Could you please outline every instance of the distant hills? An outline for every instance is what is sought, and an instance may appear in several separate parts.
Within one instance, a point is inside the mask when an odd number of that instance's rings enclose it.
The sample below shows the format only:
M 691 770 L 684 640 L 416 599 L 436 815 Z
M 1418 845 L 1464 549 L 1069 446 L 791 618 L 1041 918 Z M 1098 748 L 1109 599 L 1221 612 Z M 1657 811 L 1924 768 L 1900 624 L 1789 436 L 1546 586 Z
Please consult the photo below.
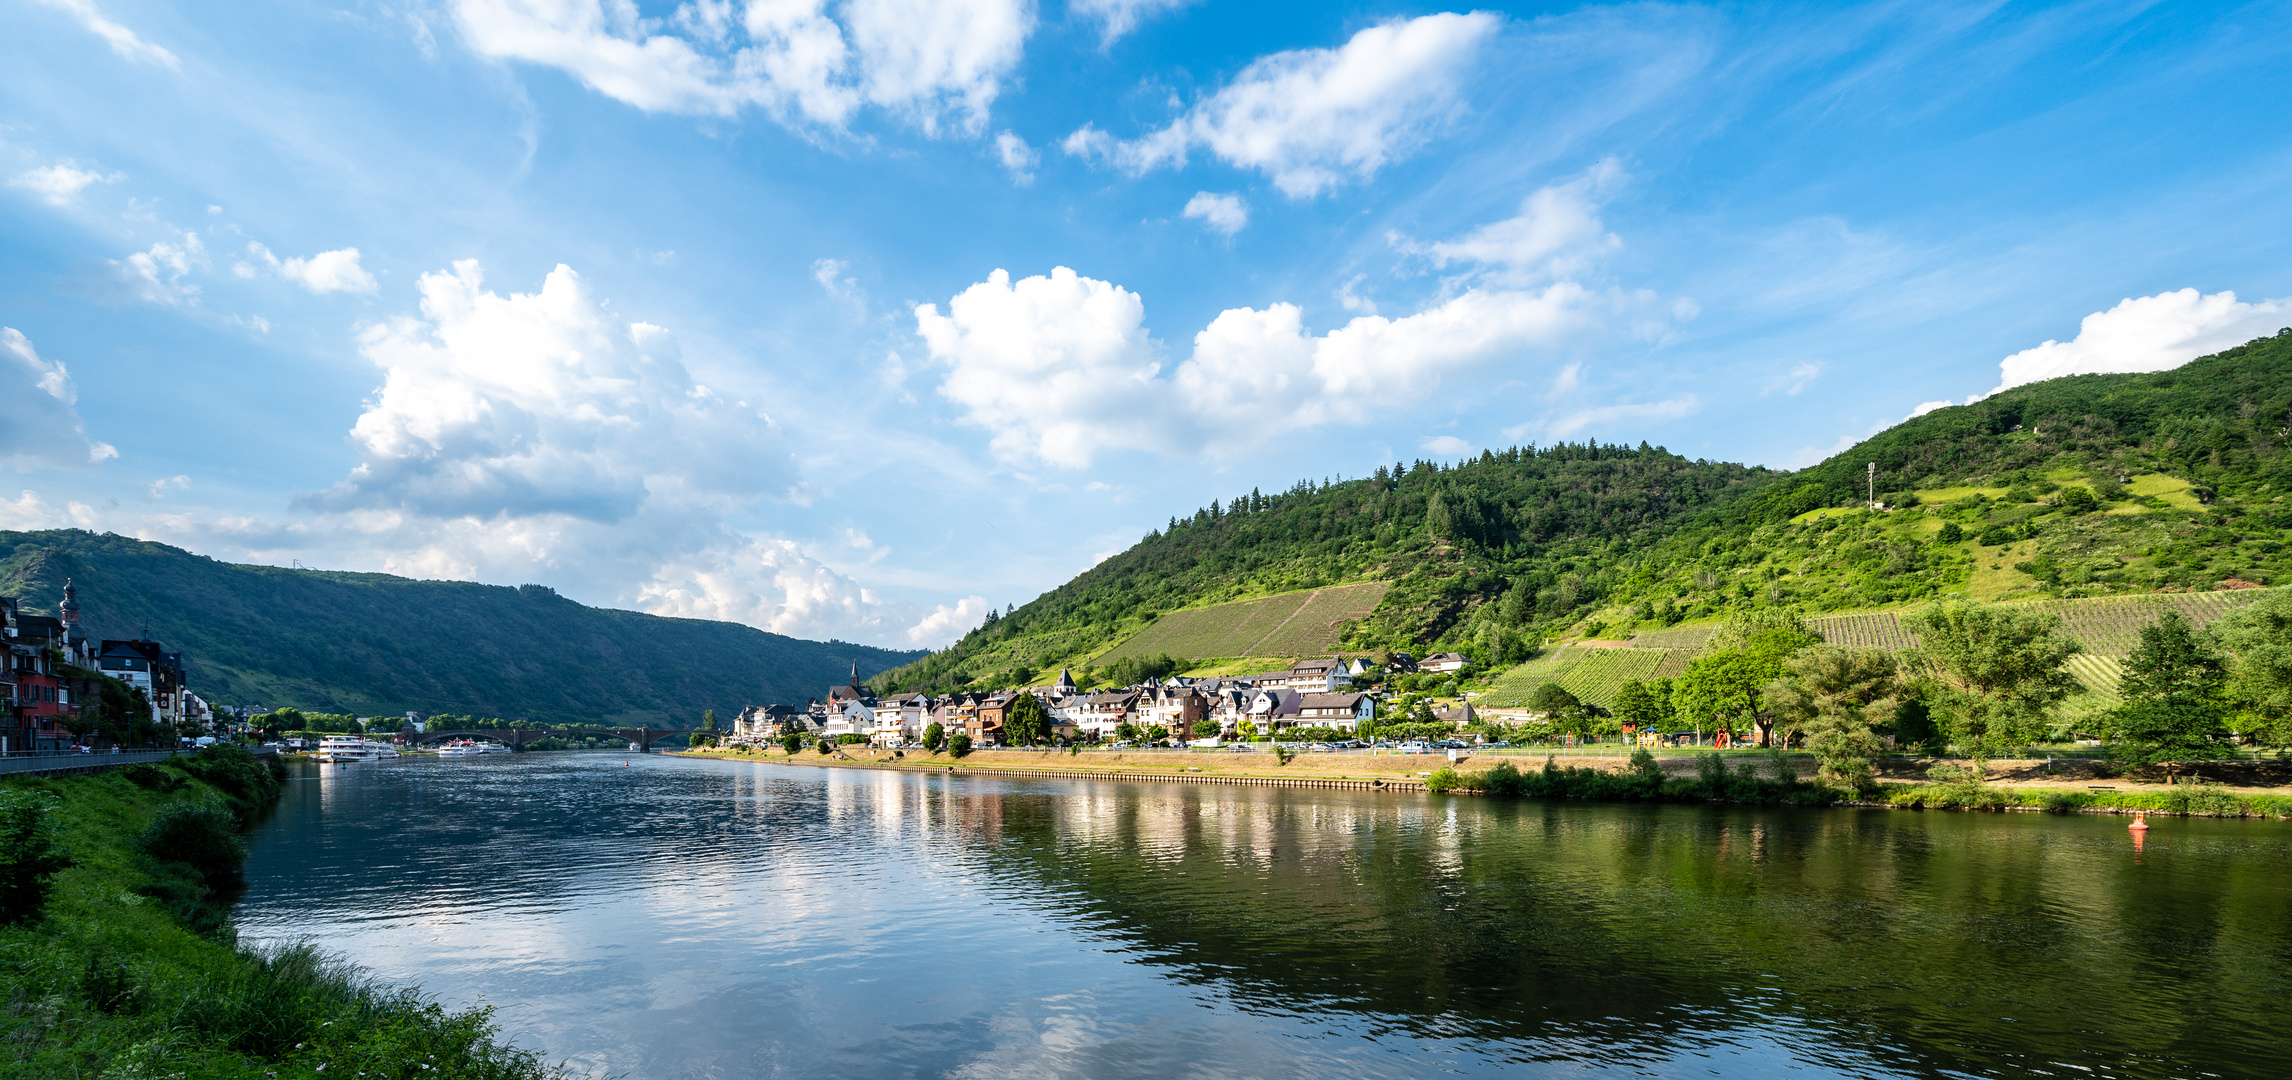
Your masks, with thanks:
M 537 585 L 515 587 L 223 563 L 167 545 L 76 530 L 0 533 L 0 594 L 19 596 L 30 610 L 52 615 L 66 578 L 77 579 L 84 626 L 93 637 L 132 638 L 144 633 L 185 654 L 193 690 L 218 703 L 378 715 L 418 711 L 572 723 L 683 727 L 711 708 L 725 718 L 749 703 L 800 702 L 848 679 L 855 661 L 864 677 L 917 658 L 921 653 L 791 638 L 732 623 L 672 618 L 584 606 Z
M 1490 451 L 1451 465 L 1420 461 L 1355 480 L 1308 482 L 1271 496 L 1254 491 L 1204 507 L 943 650 L 877 678 L 884 689 L 1018 685 L 1063 666 L 1111 665 L 1162 650 L 1195 662 L 1226 657 L 1179 654 L 1178 649 L 1463 651 L 1489 669 L 1525 662 L 1549 641 L 1630 637 L 1758 606 L 1792 606 L 1810 614 L 1894 608 L 1951 593 L 1985 599 L 2058 599 L 2292 583 L 2292 328 L 2161 373 L 2059 377 L 1908 419 L 1809 469 L 1786 471 L 1684 458 L 1655 446 L 1563 445 Z M 1254 634 L 1253 611 L 1304 610 L 1304 594 L 1251 608 L 1228 603 L 1362 581 L 1386 585 L 1373 609 L 1330 624 Z M 1871 494 L 1889 511 L 1865 509 Z

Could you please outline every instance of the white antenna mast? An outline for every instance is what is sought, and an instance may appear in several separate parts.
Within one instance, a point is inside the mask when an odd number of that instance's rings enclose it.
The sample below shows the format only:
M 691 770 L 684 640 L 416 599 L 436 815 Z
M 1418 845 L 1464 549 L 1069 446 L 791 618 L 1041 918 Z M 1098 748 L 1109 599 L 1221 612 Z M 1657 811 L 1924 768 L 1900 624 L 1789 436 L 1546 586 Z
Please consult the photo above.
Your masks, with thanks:
M 1866 495 L 1866 503 L 1870 509 L 1877 509 L 1874 492 L 1875 474 L 1875 461 L 1867 464 Z

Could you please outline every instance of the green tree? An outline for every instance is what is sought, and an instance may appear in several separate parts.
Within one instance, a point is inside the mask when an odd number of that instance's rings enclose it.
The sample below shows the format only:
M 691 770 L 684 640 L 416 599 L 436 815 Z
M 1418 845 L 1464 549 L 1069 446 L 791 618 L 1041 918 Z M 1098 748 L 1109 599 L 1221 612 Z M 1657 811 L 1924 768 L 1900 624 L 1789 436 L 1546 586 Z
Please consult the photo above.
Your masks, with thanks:
M 1673 698 L 1679 716 L 1694 727 L 1699 737 L 1706 727 L 1731 727 L 1744 722 L 1756 723 L 1762 701 L 1763 686 L 1772 678 L 1759 663 L 1739 652 L 1723 652 L 1696 657 L 1675 683 Z
M 1819 634 L 1808 628 L 1795 610 L 1787 608 L 1752 608 L 1734 613 L 1714 637 L 1709 654 L 1696 658 L 1674 684 L 1671 698 L 1678 715 L 1691 721 L 1699 735 L 1705 726 L 1742 730 L 1756 728 L 1761 745 L 1773 745 L 1773 716 L 1764 708 L 1763 690 L 1768 683 L 1782 676 L 1788 659 L 1823 641 Z
M 923 732 L 923 744 L 927 750 L 936 753 L 945 745 L 946 735 L 943 725 L 937 721 L 933 721 L 926 726 Z
M 2292 591 L 2277 590 L 2222 620 L 2211 629 L 2229 655 L 2229 691 L 2243 711 L 2236 719 L 2238 729 L 2262 742 L 2282 747 L 2292 743 Z
M 968 754 L 972 748 L 972 740 L 968 734 L 958 730 L 950 736 L 948 742 L 948 748 L 951 756 L 959 758 Z
M 1662 708 L 1653 691 L 1640 679 L 1632 679 L 1626 681 L 1619 689 L 1613 704 L 1613 711 L 1619 722 L 1633 725 L 1636 731 L 1656 730 L 1662 718 Z
M 1217 736 L 1221 729 L 1218 721 L 1206 718 L 1196 722 L 1193 726 L 1193 734 L 1198 738 L 1209 738 Z
M 1582 703 L 1574 694 L 1555 682 L 1546 682 L 1535 689 L 1528 698 L 1527 708 L 1542 714 L 1556 723 L 1574 718 L 1580 712 Z M 1425 715 L 1420 718 L 1411 716 L 1420 722 L 1431 722 L 1433 718 L 1428 706 Z
M 804 742 L 803 734 L 793 731 L 788 731 L 782 734 L 781 743 L 785 753 L 792 756 L 800 752 Z
M 2178 612 L 2166 611 L 2159 620 L 2141 628 L 2139 643 L 2124 663 L 2118 689 L 2121 704 L 2111 713 L 2111 727 L 2118 740 L 2114 756 L 2139 767 L 2165 766 L 2169 778 L 2180 764 L 2219 758 L 2225 749 L 2214 734 L 2226 727 L 2228 709 L 2223 694 L 2228 678 L 2226 661 Z
M 1954 599 L 1934 603 L 1904 618 L 1905 626 L 1921 637 L 1921 647 L 1910 654 L 1908 663 L 1926 685 L 1924 697 L 1951 742 L 1981 765 L 1996 754 L 2025 746 L 2046 732 L 2053 708 L 2081 688 L 2065 666 L 2082 648 L 2063 633 L 2059 615 L 2033 609 Z
M 1896 657 L 1884 650 L 1821 646 L 1804 651 L 1787 661 L 1785 676 L 1769 682 L 1762 693 L 1779 726 L 1802 732 L 1818 761 L 1820 777 L 1828 783 L 1860 791 L 1874 779 L 1872 763 L 1883 747 L 1875 728 L 1892 717 L 1901 692 Z
M 1140 738 L 1140 729 L 1134 724 L 1126 721 L 1117 724 L 1113 731 L 1119 741 L 1135 741 Z
M 1006 740 L 1014 746 L 1031 746 L 1048 741 L 1052 728 L 1052 718 L 1047 707 L 1031 693 L 1021 693 L 1006 709 L 1004 731 Z

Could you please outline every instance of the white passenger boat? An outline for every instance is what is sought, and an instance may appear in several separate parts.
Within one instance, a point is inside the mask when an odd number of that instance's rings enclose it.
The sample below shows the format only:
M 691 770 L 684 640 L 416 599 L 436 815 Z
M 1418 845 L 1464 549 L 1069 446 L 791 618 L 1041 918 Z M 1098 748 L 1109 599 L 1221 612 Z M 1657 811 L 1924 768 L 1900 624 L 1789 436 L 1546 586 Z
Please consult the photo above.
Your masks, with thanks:
M 472 740 L 456 740 L 444 744 L 436 751 L 441 758 L 475 757 L 484 752 L 479 744 Z
M 329 735 L 322 740 L 316 754 L 318 760 L 325 762 L 346 762 L 392 759 L 400 756 L 390 744 L 377 742 L 356 735 Z

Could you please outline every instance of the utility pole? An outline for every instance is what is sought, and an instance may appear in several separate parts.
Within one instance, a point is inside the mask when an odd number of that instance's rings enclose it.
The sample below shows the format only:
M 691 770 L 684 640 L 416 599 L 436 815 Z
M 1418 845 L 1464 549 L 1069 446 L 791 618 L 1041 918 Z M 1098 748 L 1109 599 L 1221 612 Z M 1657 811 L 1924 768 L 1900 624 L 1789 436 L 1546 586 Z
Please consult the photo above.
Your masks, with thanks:
M 1867 464 L 1866 495 L 1866 504 L 1868 508 L 1875 509 L 1876 505 L 1874 492 L 1875 474 L 1875 461 Z

